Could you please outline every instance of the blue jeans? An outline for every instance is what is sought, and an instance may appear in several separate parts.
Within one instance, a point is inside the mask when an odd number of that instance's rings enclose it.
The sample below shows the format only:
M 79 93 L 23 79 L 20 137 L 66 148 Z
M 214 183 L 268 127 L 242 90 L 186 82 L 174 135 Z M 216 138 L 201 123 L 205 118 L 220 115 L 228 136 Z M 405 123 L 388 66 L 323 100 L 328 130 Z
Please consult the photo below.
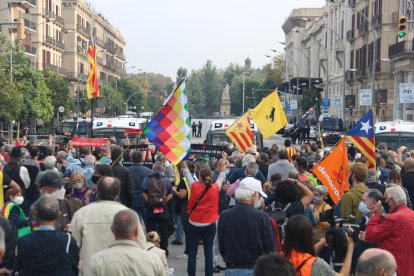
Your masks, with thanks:
M 188 262 L 187 271 L 189 276 L 196 276 L 196 257 L 198 249 L 199 241 L 202 240 L 204 249 L 205 261 L 205 275 L 209 276 L 213 275 L 213 243 L 216 232 L 216 225 L 217 224 L 213 223 L 207 226 L 198 227 L 193 225 L 189 222 L 187 231 L 188 235 L 188 244 L 187 248 L 188 252 Z
M 253 270 L 251 269 L 226 269 L 225 274 L 225 276 L 253 276 Z
M 181 215 L 174 214 L 174 221 L 176 225 L 175 238 L 175 240 L 180 241 L 182 241 L 183 233 L 183 226 L 181 220 Z

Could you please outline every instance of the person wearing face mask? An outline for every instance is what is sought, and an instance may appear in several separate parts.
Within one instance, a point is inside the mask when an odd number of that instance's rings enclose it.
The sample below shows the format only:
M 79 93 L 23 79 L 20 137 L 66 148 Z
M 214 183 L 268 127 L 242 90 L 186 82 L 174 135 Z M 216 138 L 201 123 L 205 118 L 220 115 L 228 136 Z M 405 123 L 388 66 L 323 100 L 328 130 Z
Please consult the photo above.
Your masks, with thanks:
M 260 196 L 265 198 L 268 196 L 263 192 L 261 182 L 253 177 L 247 177 L 240 181 L 240 185 L 235 192 L 235 197 L 238 203 L 232 208 L 223 212 L 220 216 L 218 224 L 218 235 L 219 249 L 227 268 L 226 275 L 253 275 L 253 267 L 257 259 L 262 255 L 276 251 L 276 247 L 274 233 L 269 215 L 257 209 L 261 206 Z
M 359 226 L 359 231 L 360 230 L 358 239 L 357 239 L 352 261 L 351 271 L 354 272 L 360 255 L 366 250 L 370 248 L 375 248 L 377 244 L 368 242 L 365 239 L 365 234 L 366 226 L 373 214 L 374 206 L 376 202 L 383 200 L 383 196 L 381 192 L 377 189 L 368 189 L 362 196 L 361 201 L 359 205 L 359 210 L 363 216 L 360 221 Z
M 352 165 L 351 169 L 350 167 L 349 183 L 351 190 L 344 194 L 341 200 L 340 216 L 343 217 L 355 216 L 359 220 L 362 216 L 362 215 L 358 208 L 361 201 L 362 196 L 368 188 L 365 184 L 365 182 L 368 176 L 368 169 L 365 163 L 357 162 Z
M 92 177 L 91 175 L 91 180 L 94 185 L 89 189 L 85 195 L 85 204 L 87 205 L 97 200 L 97 184 L 100 178 L 106 176 L 113 176 L 112 171 L 110 166 L 106 164 L 96 164 L 94 168 L 94 171 Z
M 21 206 L 24 201 L 24 199 L 20 190 L 15 188 L 11 188 L 6 192 L 5 197 L 8 201 L 4 205 L 1 210 L 1 214 L 4 218 L 8 219 L 13 222 L 18 231 L 18 237 L 20 238 L 30 233 L 31 229 L 27 218 Z
M 324 238 L 326 230 L 328 230 L 330 226 L 328 222 L 320 221 L 319 214 L 333 208 L 327 203 L 325 201 L 327 197 L 328 193 L 328 191 L 326 187 L 322 185 L 317 185 L 312 189 L 313 191 L 313 199 L 312 201 L 313 205 L 312 210 L 315 218 L 317 222 L 317 224 L 314 228 L 314 235 L 316 240 L 318 241 L 323 238 Z
M 22 148 L 20 147 L 13 147 L 10 153 L 10 157 L 9 161 L 3 168 L 3 173 L 7 175 L 15 182 L 19 185 L 24 195 L 24 191 L 30 187 L 31 182 L 29 173 L 26 167 L 22 166 L 23 160 L 23 155 Z
M 84 174 L 80 172 L 77 172 L 73 174 L 71 178 L 72 184 L 74 191 L 72 195 L 73 197 L 78 199 L 81 200 L 83 205 L 85 205 L 86 198 L 87 196 L 86 195 L 90 188 L 87 185 L 87 183 Z
M 66 231 L 74 213 L 72 207 L 70 203 L 65 197 L 66 191 L 64 187 L 66 182 L 63 178 L 54 172 L 49 171 L 40 178 L 39 183 L 39 188 L 40 194 L 50 194 L 54 196 L 58 199 L 59 203 L 60 210 L 59 215 L 56 221 L 56 229 Z M 30 222 L 32 229 L 36 229 L 38 225 L 38 221 L 36 215 L 36 209 L 32 206 L 29 215 Z
M 399 275 L 412 275 L 414 270 L 414 237 L 413 233 L 414 225 L 414 212 L 407 207 L 406 202 L 407 201 L 405 192 L 401 187 L 396 186 L 385 189 L 384 199 L 384 203 L 389 206 L 389 215 L 385 216 L 383 214 L 383 202 L 379 201 L 374 204 L 373 213 L 366 227 L 365 238 L 367 241 L 377 243 L 378 248 L 389 251 L 395 258 L 398 266 L 397 273 Z

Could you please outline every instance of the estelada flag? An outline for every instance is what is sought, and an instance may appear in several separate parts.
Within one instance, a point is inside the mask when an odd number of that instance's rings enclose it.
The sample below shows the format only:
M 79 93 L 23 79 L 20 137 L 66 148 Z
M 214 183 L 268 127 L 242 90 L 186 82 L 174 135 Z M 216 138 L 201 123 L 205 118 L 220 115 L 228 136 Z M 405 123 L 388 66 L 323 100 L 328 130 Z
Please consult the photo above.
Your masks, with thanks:
M 256 107 L 250 110 L 250 115 L 258 127 L 263 136 L 264 140 L 270 137 L 287 124 L 287 120 L 280 101 L 277 91 L 274 91 L 263 99 Z
M 250 117 L 247 112 L 233 123 L 225 132 L 225 133 L 231 140 L 235 145 L 241 152 L 246 152 L 246 149 L 253 146 L 254 145 L 252 139 L 254 136 L 251 129 L 250 121 Z
M 374 113 L 372 108 L 355 124 L 356 125 L 345 134 L 348 139 L 363 153 L 367 160 L 367 164 L 369 169 L 377 167 L 376 166 L 375 139 L 375 131 L 373 123 L 374 121 L 373 115 Z
M 349 171 L 348 164 L 348 158 L 347 149 L 345 141 L 345 138 L 342 138 L 330 152 L 320 161 L 313 167 L 312 172 L 321 182 L 328 190 L 329 195 L 335 204 L 337 204 L 344 194 L 345 192 L 349 190 L 348 175 Z

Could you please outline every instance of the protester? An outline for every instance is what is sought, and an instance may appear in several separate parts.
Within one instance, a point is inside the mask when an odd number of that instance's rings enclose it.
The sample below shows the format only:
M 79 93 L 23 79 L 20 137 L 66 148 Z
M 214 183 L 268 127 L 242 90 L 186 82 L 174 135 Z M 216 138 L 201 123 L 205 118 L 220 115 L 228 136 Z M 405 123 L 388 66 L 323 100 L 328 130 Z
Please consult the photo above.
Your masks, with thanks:
M 408 191 L 405 187 L 402 186 L 401 176 L 399 172 L 396 170 L 390 170 L 388 178 L 386 188 L 391 187 L 395 185 L 397 185 L 401 187 L 404 191 L 406 195 L 407 203 L 407 207 L 411 209 L 412 209 L 412 204 Z M 384 191 L 385 193 L 385 188 Z
M 20 238 L 30 233 L 31 231 L 30 224 L 21 206 L 24 201 L 24 198 L 20 190 L 15 188 L 11 188 L 6 192 L 5 197 L 7 201 L 1 210 L 1 214 L 4 218 L 8 219 L 13 222 L 18 231 L 18 237 Z
M 13 222 L 7 219 L 0 215 L 0 228 L 4 231 L 5 237 L 5 249 L 2 256 L 2 260 L 0 262 L 0 275 L 9 275 L 10 272 L 17 269 L 16 259 L 15 252 L 18 236 L 16 228 Z M 1 243 L 1 238 L 0 241 Z
M 131 161 L 134 163 L 128 168 L 131 172 L 132 180 L 134 186 L 133 199 L 132 209 L 133 209 L 140 215 L 141 219 L 145 221 L 145 209 L 144 211 L 145 204 L 145 200 L 143 196 L 143 191 L 142 182 L 145 177 L 151 174 L 152 170 L 145 166 L 144 165 L 143 153 L 140 151 L 133 151 L 131 154 Z
M 269 253 L 271 254 L 264 255 L 258 258 L 255 264 L 254 269 L 254 276 L 295 276 L 296 272 L 293 266 L 283 255 L 274 253 Z
M 142 187 L 143 191 L 143 196 L 147 204 L 147 211 L 145 215 L 146 219 L 146 227 L 147 231 L 159 231 L 161 237 L 160 248 L 166 251 L 168 257 L 168 239 L 171 233 L 169 233 L 169 225 L 170 211 L 167 204 L 172 198 L 172 187 L 170 179 L 165 174 L 164 176 L 165 168 L 164 163 L 156 162 L 153 166 L 153 173 L 147 176 L 143 181 Z
M 41 275 L 63 275 L 71 276 L 78 274 L 79 256 L 79 251 L 75 241 L 70 234 L 59 231 L 55 228 L 56 223 L 59 216 L 59 203 L 55 196 L 49 195 L 43 195 L 31 206 L 35 210 L 39 225 L 37 230 L 19 239 L 17 249 L 17 258 L 20 271 L 22 276 L 28 275 L 32 276 Z
M 368 172 L 367 178 L 365 182 L 366 182 L 366 186 L 370 189 L 378 189 L 383 195 L 387 186 L 381 183 L 380 182 L 378 176 L 378 171 L 374 169 L 369 169 Z M 387 182 L 388 184 L 388 179 Z
M 167 275 L 169 275 L 169 270 L 167 258 L 165 250 L 160 249 L 160 237 L 156 231 L 150 231 L 146 236 L 147 242 L 146 246 L 146 250 L 155 254 L 160 258 L 162 262 Z
M 109 247 L 93 255 L 90 261 L 90 269 L 87 274 L 85 269 L 83 275 L 101 276 L 124 275 L 146 275 L 163 276 L 167 275 L 160 259 L 157 255 L 144 249 L 140 243 L 141 237 L 145 237 L 144 233 L 141 228 L 138 215 L 133 210 L 125 208 L 119 211 L 114 214 L 110 231 L 114 236 L 106 247 Z M 107 176 L 103 181 L 108 178 Z
M 67 165 L 64 174 L 64 176 L 68 176 L 70 177 L 72 173 L 79 171 L 82 171 L 82 169 L 85 165 L 85 156 L 90 155 L 91 153 L 89 148 L 87 147 L 79 147 L 78 152 L 80 153 L 79 154 L 78 158 L 74 158 L 72 155 L 72 151 L 73 147 L 71 141 L 68 142 L 67 148 L 68 152 L 66 156 L 66 163 Z
M 53 172 L 54 173 L 58 176 L 61 176 L 60 172 L 57 170 L 56 165 L 56 158 L 53 156 L 49 156 L 45 158 L 44 162 L 45 170 L 38 173 L 35 182 L 35 184 L 37 188 L 39 187 L 39 183 L 41 178 L 46 174 L 49 172 Z
M 403 172 L 401 176 L 402 182 L 402 186 L 407 189 L 410 199 L 411 202 L 414 202 L 414 159 L 413 157 L 409 157 L 404 160 L 404 174 Z
M 351 190 L 344 194 L 341 200 L 341 204 L 340 213 L 341 217 L 348 217 L 352 215 L 358 219 L 362 218 L 362 215 L 358 208 L 359 204 L 360 204 L 363 193 L 368 189 L 365 185 L 365 182 L 368 175 L 368 169 L 365 164 L 360 162 L 356 162 L 350 169 L 349 183 L 351 188 Z
M 30 184 L 29 188 L 26 189 L 25 194 L 25 200 L 23 203 L 22 207 L 26 214 L 28 214 L 31 205 L 38 199 L 39 195 L 38 187 L 35 185 L 35 181 L 37 176 L 41 171 L 41 168 L 39 163 L 37 159 L 39 155 L 39 149 L 36 147 L 31 147 L 29 148 L 30 158 L 25 159 L 22 164 L 27 170 L 29 174 L 30 180 Z
M 367 249 L 367 250 L 359 257 L 355 276 L 361 276 L 384 275 L 396 275 L 397 269 L 397 264 L 395 259 L 393 255 L 389 252 L 385 250 L 374 248 Z
M 72 174 L 71 181 L 74 191 L 72 195 L 73 197 L 78 199 L 81 200 L 82 204 L 85 205 L 87 200 L 87 195 L 90 188 L 88 186 L 85 176 L 82 172 L 74 172 L 76 173 Z
M 352 238 L 347 237 L 347 250 L 345 259 L 341 269 L 340 273 L 336 273 L 325 261 L 317 257 L 318 251 L 326 245 L 326 241 L 323 239 L 314 247 L 312 241 L 312 226 L 309 220 L 302 215 L 295 215 L 288 220 L 285 231 L 286 235 L 283 245 L 284 256 L 292 263 L 296 270 L 296 273 L 301 273 L 298 275 L 341 275 L 348 276 L 350 272 L 354 244 Z
M 414 228 L 414 211 L 410 210 L 406 205 L 406 196 L 402 188 L 398 186 L 394 186 L 386 189 L 384 198 L 384 202 L 388 205 L 390 214 L 386 216 L 383 215 L 383 205 L 381 201 L 378 201 L 374 206 L 374 214 L 366 226 L 365 239 L 369 242 L 377 242 L 378 248 L 386 250 L 393 254 L 396 260 L 398 266 L 397 273 L 399 275 L 410 275 L 414 269 L 414 262 L 411 261 L 414 259 L 414 237 L 412 231 Z
M 317 222 L 317 224 L 314 229 L 313 232 L 317 241 L 325 237 L 325 232 L 329 229 L 330 225 L 329 222 L 323 221 L 320 220 L 320 213 L 324 212 L 328 210 L 331 210 L 332 208 L 326 201 L 328 197 L 328 191 L 326 187 L 322 185 L 318 185 L 313 188 L 313 201 L 312 199 L 313 206 L 312 210 L 315 218 Z
M 111 159 L 113 163 L 111 165 L 113 176 L 118 178 L 121 183 L 120 200 L 122 204 L 130 208 L 132 207 L 133 199 L 134 187 L 132 179 L 131 171 L 127 168 L 126 168 L 121 165 L 122 149 L 116 145 L 111 151 Z
M 268 175 L 269 161 L 269 156 L 265 152 L 261 152 L 257 161 L 258 165 L 259 165 L 259 169 L 265 177 L 266 176 Z
M 108 176 L 113 176 L 112 171 L 110 166 L 106 164 L 101 164 L 99 163 L 95 165 L 93 175 L 91 176 L 91 180 L 93 184 L 93 185 L 88 191 L 85 196 L 85 204 L 87 205 L 97 200 L 97 184 L 99 180 L 103 177 Z
M 283 150 L 278 151 L 278 156 L 279 160 L 274 163 L 270 165 L 268 169 L 267 180 L 270 181 L 271 176 L 276 173 L 280 174 L 282 176 L 282 180 L 286 178 L 289 171 L 289 170 L 294 169 L 294 165 L 290 163 L 288 159 L 289 157 L 287 151 Z
M 226 275 L 247 275 L 252 272 L 253 267 L 258 257 L 271 252 L 275 252 L 276 248 L 271 221 L 269 215 L 256 209 L 261 206 L 260 201 L 260 196 L 268 197 L 263 191 L 260 181 L 252 177 L 246 177 L 241 181 L 239 186 L 235 192 L 235 198 L 238 203 L 231 209 L 224 211 L 220 216 L 218 224 L 218 240 L 220 253 L 226 265 Z
M 13 147 L 10 153 L 10 158 L 8 162 L 4 167 L 3 169 L 3 173 L 9 176 L 12 180 L 18 184 L 23 194 L 24 194 L 26 190 L 30 187 L 31 180 L 27 168 L 21 165 L 23 153 L 21 147 Z
M 82 208 L 76 212 L 71 222 L 69 229 L 76 241 L 80 249 L 80 258 L 82 262 L 82 275 L 90 275 L 90 259 L 95 253 L 108 247 L 114 240 L 113 234 L 110 230 L 110 226 L 115 215 L 119 211 L 127 209 L 127 207 L 116 201 L 120 192 L 120 181 L 116 178 L 105 176 L 100 178 L 97 184 L 97 200 L 89 205 Z M 145 234 L 138 235 L 138 242 L 142 248 L 145 248 Z M 138 233 L 144 233 L 141 224 L 138 222 Z
M 291 158 L 295 153 L 296 155 L 296 149 L 291 146 L 291 140 L 289 139 L 285 139 L 284 144 L 285 148 L 283 149 L 287 152 L 288 158 L 288 160 L 291 160 Z
M 68 200 L 74 213 L 82 207 L 84 206 L 84 203 L 80 200 L 78 198 L 74 198 L 73 196 L 74 190 L 73 185 L 71 181 L 66 181 L 65 186 L 64 184 L 65 194 L 65 199 Z

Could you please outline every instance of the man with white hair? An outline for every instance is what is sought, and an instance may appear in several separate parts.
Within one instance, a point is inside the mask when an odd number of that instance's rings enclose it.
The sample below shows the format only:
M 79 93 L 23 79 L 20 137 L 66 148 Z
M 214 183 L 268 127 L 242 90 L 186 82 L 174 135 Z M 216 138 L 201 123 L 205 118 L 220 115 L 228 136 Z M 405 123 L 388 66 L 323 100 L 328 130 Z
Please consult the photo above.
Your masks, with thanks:
M 378 201 L 374 206 L 374 214 L 371 218 L 366 227 L 365 238 L 368 242 L 372 242 L 377 243 L 378 248 L 386 250 L 393 254 L 396 260 L 398 267 L 397 271 L 398 275 L 411 275 L 414 270 L 414 240 L 414 212 L 406 206 L 406 195 L 403 189 L 399 186 L 393 186 L 385 190 L 384 202 L 389 206 L 390 215 L 386 216 L 382 215 L 382 202 Z
M 247 154 L 243 157 L 242 162 L 242 168 L 236 169 L 233 174 L 229 176 L 227 180 L 232 184 L 237 180 L 240 179 L 240 180 L 248 176 L 252 176 L 256 178 L 261 181 L 262 185 L 266 182 L 266 178 L 263 174 L 258 168 L 255 157 L 251 154 Z M 256 163 L 257 166 L 252 165 Z
M 47 173 L 50 172 L 52 172 L 59 176 L 63 176 L 61 174 L 56 167 L 56 165 L 57 159 L 53 156 L 49 156 L 45 158 L 44 162 L 45 170 L 41 172 L 38 173 L 35 180 L 35 184 L 38 188 L 39 186 L 40 179 Z
M 235 192 L 235 197 L 238 202 L 233 208 L 225 211 L 220 215 L 218 223 L 218 235 L 219 249 L 227 268 L 225 274 L 234 275 L 252 275 L 252 269 L 258 257 L 271 252 L 275 252 L 275 242 L 272 225 L 269 215 L 264 212 L 258 210 L 262 204 L 261 197 L 267 197 L 267 195 L 263 192 L 261 182 L 253 177 L 246 177 L 241 181 L 239 186 Z

